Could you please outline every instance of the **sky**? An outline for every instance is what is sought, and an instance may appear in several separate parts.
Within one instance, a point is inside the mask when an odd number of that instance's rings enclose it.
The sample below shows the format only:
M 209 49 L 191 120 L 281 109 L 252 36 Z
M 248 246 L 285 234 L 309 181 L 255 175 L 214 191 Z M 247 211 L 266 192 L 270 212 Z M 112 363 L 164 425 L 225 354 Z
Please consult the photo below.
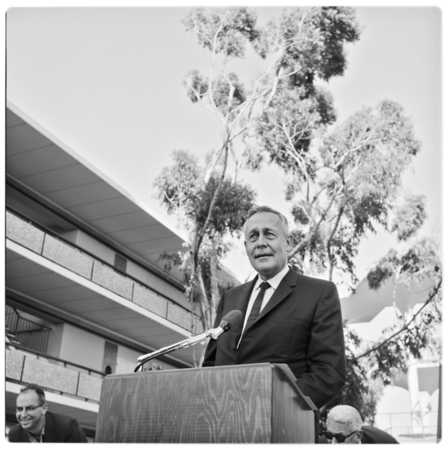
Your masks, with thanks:
M 189 101 L 181 84 L 183 76 L 191 69 L 208 70 L 211 54 L 199 46 L 195 37 L 185 31 L 182 20 L 191 8 L 175 6 L 167 8 L 12 8 L 7 11 L 6 29 L 7 59 L 7 99 L 108 176 L 161 217 L 175 225 L 175 218 L 167 215 L 154 197 L 153 183 L 163 167 L 170 164 L 172 150 L 186 149 L 202 157 L 220 143 L 219 126 L 214 116 Z M 374 107 L 382 100 L 389 99 L 400 103 L 411 118 L 417 138 L 422 142 L 422 149 L 414 162 L 414 171 L 404 175 L 404 188 L 426 196 L 428 217 L 422 232 L 426 234 L 441 234 L 442 206 L 442 11 L 436 7 L 355 7 L 363 30 L 360 41 L 347 47 L 348 67 L 344 75 L 328 83 L 340 122 L 365 106 Z M 245 178 L 258 192 L 257 203 L 272 205 L 288 215 L 290 207 L 284 199 L 284 183 L 282 174 L 275 166 L 267 166 L 259 173 L 246 173 Z M 395 241 L 382 232 L 363 241 L 357 260 L 357 276 L 362 279 L 371 264 L 395 245 Z M 226 263 L 243 281 L 252 273 L 241 243 Z M 258 10 L 261 23 L 281 10 L 266 5 Z M 238 69 L 250 71 L 259 63 L 251 53 Z

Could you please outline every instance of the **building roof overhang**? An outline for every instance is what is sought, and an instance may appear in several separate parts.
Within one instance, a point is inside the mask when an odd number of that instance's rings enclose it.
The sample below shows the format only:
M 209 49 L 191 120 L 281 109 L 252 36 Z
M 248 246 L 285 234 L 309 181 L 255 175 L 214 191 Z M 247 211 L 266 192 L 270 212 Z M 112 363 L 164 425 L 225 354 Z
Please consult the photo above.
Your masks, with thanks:
M 8 101 L 6 116 L 6 161 L 7 205 L 14 210 L 14 201 L 25 209 L 25 218 L 36 202 L 45 208 L 38 218 L 41 225 L 58 235 L 77 229 L 82 230 L 112 249 L 159 277 L 163 281 L 183 291 L 183 272 L 175 267 L 167 274 L 159 257 L 164 253 L 186 252 L 187 236 L 173 227 L 128 193 L 120 186 L 54 136 L 13 104 Z M 24 307 L 29 304 L 68 319 L 72 322 L 78 317 L 89 329 L 107 336 L 107 331 L 119 341 L 146 352 L 166 346 L 185 338 L 189 333 L 171 326 L 166 320 L 133 310 L 129 306 L 132 302 L 122 305 L 115 304 L 106 296 L 92 294 L 92 289 L 80 286 L 78 305 L 62 302 L 52 306 L 51 301 L 40 295 L 47 279 L 51 278 L 60 299 L 73 299 L 73 282 L 66 285 L 67 277 L 48 269 L 43 270 L 42 263 L 18 254 L 12 249 L 7 249 L 7 263 L 9 267 L 9 276 L 14 276 L 12 270 L 13 264 L 17 267 L 21 285 L 19 289 L 11 288 L 11 280 L 7 281 L 8 297 Z M 100 326 L 89 312 L 92 308 L 96 310 L 115 308 L 116 319 Z M 185 366 L 192 366 L 191 348 L 172 356 Z M 219 272 L 222 279 L 237 279 L 224 267 Z M 23 283 L 28 283 L 30 297 L 25 301 Z M 142 328 L 140 324 L 143 320 L 146 325 Z M 81 299 L 89 297 L 89 302 Z
M 6 119 L 6 176 L 7 184 L 27 196 L 49 208 L 67 222 L 83 230 L 181 289 L 183 276 L 182 272 L 174 267 L 167 275 L 159 258 L 164 253 L 186 252 L 187 236 L 172 226 L 132 196 L 116 183 L 16 107 L 8 101 Z M 59 233 L 63 222 L 54 220 L 48 224 L 55 227 L 55 231 Z

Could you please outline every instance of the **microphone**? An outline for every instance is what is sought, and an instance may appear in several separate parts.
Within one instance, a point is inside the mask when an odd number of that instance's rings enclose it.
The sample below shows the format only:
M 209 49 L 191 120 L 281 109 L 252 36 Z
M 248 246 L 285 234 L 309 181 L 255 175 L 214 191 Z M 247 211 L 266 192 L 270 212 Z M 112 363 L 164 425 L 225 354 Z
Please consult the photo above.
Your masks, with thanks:
M 217 328 L 213 328 L 184 340 L 145 355 L 138 357 L 138 364 L 133 372 L 137 372 L 143 364 L 156 357 L 176 350 L 193 346 L 201 342 L 210 337 L 216 340 L 220 335 L 236 325 L 242 320 L 242 312 L 238 310 L 233 310 L 224 316 Z
M 242 312 L 238 310 L 233 310 L 224 316 L 217 328 L 209 330 L 206 334 L 216 340 L 221 334 L 227 331 L 236 325 L 241 321 L 242 317 Z

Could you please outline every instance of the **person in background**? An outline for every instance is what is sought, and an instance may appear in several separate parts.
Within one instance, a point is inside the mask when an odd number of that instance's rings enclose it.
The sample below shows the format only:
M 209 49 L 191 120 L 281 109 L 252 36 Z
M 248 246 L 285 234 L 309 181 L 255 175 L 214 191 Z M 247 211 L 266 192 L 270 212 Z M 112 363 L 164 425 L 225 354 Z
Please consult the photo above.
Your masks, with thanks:
M 74 418 L 64 415 L 49 412 L 44 392 L 38 385 L 30 384 L 22 388 L 16 400 L 16 416 L 19 423 L 9 431 L 8 438 L 9 442 L 25 442 L 36 443 L 59 442 L 86 443 L 88 442 L 86 437 L 78 422 Z
M 319 439 L 319 443 L 343 444 L 399 444 L 399 442 L 392 436 L 384 431 L 372 426 L 363 425 L 361 417 L 358 411 L 353 407 L 346 405 L 339 405 L 332 408 L 327 415 L 326 428 Z

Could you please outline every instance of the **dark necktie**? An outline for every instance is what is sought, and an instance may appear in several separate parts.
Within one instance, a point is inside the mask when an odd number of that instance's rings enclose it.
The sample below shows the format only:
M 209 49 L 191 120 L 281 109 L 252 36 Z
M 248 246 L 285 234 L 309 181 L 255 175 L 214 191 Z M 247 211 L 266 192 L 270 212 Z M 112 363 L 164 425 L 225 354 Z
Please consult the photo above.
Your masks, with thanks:
M 254 323 L 258 316 L 259 315 L 264 296 L 266 289 L 270 288 L 271 287 L 269 283 L 268 282 L 264 282 L 260 284 L 258 294 L 252 306 L 252 307 L 245 329 L 243 333 Z

